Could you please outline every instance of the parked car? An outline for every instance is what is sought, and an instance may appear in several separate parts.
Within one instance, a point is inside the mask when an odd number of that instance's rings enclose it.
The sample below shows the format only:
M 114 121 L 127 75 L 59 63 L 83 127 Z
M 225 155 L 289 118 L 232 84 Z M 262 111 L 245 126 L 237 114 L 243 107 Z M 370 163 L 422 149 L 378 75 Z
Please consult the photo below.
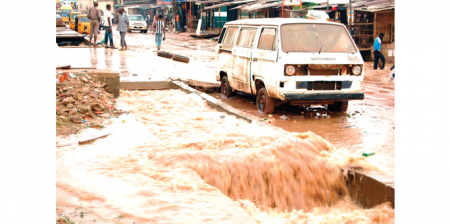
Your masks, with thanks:
M 65 26 L 62 20 L 62 17 L 58 14 L 56 14 L 56 27 L 64 27 Z
M 128 16 L 129 20 L 129 23 L 128 32 L 130 32 L 133 30 L 137 30 L 141 32 L 142 33 L 147 33 L 147 24 L 142 15 L 130 15 Z
M 273 113 L 276 107 L 282 104 L 288 103 L 292 105 L 328 105 L 328 109 L 334 111 L 346 111 L 350 100 L 361 100 L 365 98 L 360 87 L 364 77 L 364 65 L 362 57 L 359 51 L 345 26 L 338 23 L 325 21 L 304 19 L 273 19 L 262 19 L 240 20 L 226 23 L 219 38 L 218 44 L 216 48 L 215 65 L 216 80 L 221 81 L 221 93 L 228 97 L 232 96 L 233 92 L 240 91 L 256 96 L 256 105 L 259 112 L 268 113 Z

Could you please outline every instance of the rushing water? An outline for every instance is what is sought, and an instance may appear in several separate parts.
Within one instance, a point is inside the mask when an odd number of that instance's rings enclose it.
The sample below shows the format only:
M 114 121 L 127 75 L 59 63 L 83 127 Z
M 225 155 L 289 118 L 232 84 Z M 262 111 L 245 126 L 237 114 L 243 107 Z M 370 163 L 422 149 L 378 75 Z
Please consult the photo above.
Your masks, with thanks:
M 294 133 L 263 124 L 252 124 L 212 109 L 199 97 L 193 94 L 186 94 L 178 90 L 162 91 L 126 91 L 121 93 L 120 102 L 129 108 L 132 115 L 117 125 L 117 131 L 110 136 L 97 140 L 92 144 L 59 149 L 57 153 L 57 217 L 62 214 L 87 223 L 99 220 L 114 223 L 119 220 L 141 223 L 248 223 L 254 222 L 267 223 L 394 223 L 395 212 L 387 203 L 371 209 L 361 209 L 348 199 L 345 184 L 339 168 L 343 166 L 356 166 L 371 170 L 381 171 L 366 161 L 363 157 L 351 155 L 348 151 L 337 149 L 327 141 L 311 132 Z M 80 206 L 83 211 L 83 219 L 80 214 Z

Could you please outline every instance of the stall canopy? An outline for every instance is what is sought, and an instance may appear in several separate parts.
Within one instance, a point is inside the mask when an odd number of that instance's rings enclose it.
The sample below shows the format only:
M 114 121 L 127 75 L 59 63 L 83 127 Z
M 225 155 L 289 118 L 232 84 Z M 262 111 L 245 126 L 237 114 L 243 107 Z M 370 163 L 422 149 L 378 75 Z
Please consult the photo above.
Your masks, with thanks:
M 248 3 L 252 2 L 256 2 L 256 0 L 241 0 L 243 1 L 238 1 L 228 2 L 212 6 L 206 7 L 205 6 L 204 10 L 207 10 L 219 8 L 224 6 L 228 6 L 238 4 Z
M 368 11 L 372 12 L 385 10 L 394 9 L 395 7 L 395 0 L 352 0 L 351 2 L 353 11 L 354 10 L 364 11 Z M 338 0 L 334 1 L 330 0 L 329 7 L 332 8 L 332 6 L 335 6 L 343 4 L 349 4 L 349 1 L 344 1 Z M 327 7 L 327 2 L 325 1 L 319 1 L 321 5 L 311 7 L 309 8 L 316 9 Z

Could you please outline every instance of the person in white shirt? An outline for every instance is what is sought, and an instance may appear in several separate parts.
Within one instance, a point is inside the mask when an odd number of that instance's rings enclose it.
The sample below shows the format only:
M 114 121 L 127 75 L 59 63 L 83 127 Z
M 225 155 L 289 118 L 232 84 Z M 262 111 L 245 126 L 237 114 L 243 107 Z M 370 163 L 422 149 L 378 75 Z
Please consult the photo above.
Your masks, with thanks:
M 105 30 L 105 38 L 104 36 L 105 42 L 105 48 L 109 48 L 108 45 L 108 38 L 110 41 L 110 48 L 114 49 L 118 49 L 116 48 L 115 48 L 113 43 L 112 24 L 112 20 L 111 5 L 109 4 L 108 3 L 106 7 L 107 9 L 105 13 L 104 11 L 104 16 L 105 26 L 104 24 Z

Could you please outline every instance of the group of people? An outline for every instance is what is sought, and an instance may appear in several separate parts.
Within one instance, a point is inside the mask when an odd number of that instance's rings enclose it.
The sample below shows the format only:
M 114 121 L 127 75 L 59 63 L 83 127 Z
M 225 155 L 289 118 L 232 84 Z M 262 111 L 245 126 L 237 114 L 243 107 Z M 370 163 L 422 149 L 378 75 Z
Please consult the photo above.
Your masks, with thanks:
M 94 49 L 97 42 L 101 20 L 101 16 L 104 16 L 105 39 L 105 48 L 109 48 L 116 49 L 113 43 L 112 18 L 111 5 L 107 4 L 106 8 L 106 12 L 102 13 L 102 12 L 98 7 L 98 2 L 94 0 L 94 7 L 90 8 L 88 11 L 87 17 L 90 19 L 90 39 L 89 43 L 91 44 L 94 38 Z M 123 7 L 120 7 L 116 13 L 115 17 L 117 25 L 117 30 L 120 34 L 120 41 L 121 47 L 120 51 L 128 50 L 127 45 L 125 40 L 125 36 L 128 29 L 129 23 L 129 19 Z M 154 29 L 155 41 L 159 51 L 161 46 L 161 45 L 165 38 L 165 25 L 161 14 L 157 18 L 155 14 L 155 19 L 152 25 Z M 108 47 L 108 41 L 111 44 Z

